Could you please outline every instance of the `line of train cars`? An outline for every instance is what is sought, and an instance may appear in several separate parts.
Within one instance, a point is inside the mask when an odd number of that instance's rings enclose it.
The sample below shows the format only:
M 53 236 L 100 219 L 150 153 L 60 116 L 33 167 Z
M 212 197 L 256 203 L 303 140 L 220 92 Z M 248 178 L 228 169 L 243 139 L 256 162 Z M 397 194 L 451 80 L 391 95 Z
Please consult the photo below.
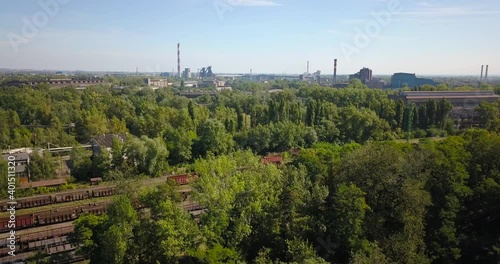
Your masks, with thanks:
M 64 207 L 30 214 L 24 214 L 16 215 L 16 229 L 19 229 L 60 223 L 75 220 L 81 215 L 87 213 L 98 215 L 105 214 L 111 201 L 103 201 L 98 203 L 92 203 L 81 205 Z M 7 232 L 10 230 L 9 226 L 9 218 L 8 217 L 0 219 L 0 233 Z
M 108 202 L 101 202 L 98 204 L 91 204 L 84 206 L 73 206 L 56 210 L 51 210 L 33 214 L 22 214 L 22 211 L 16 211 L 16 227 L 17 229 L 50 224 L 73 220 L 77 219 L 80 215 L 86 212 L 97 214 L 104 213 L 107 209 Z M 49 195 L 42 195 L 17 199 L 16 210 L 31 208 L 55 204 L 67 203 L 77 201 L 94 198 L 111 196 L 115 194 L 116 187 L 101 187 L 101 188 L 78 190 L 71 191 Z M 193 173 L 172 176 L 168 176 L 167 179 L 176 181 L 180 185 L 187 185 L 197 175 Z M 9 217 L 0 218 L 0 233 L 10 230 L 8 227 Z M 0 203 L 0 211 L 5 212 L 10 208 L 9 200 L 2 200 Z M 185 197 L 188 194 L 184 193 Z
M 42 229 L 39 228 L 30 233 L 24 232 L 22 231 L 16 232 L 16 256 L 21 252 L 27 252 L 44 249 L 48 249 L 54 247 L 64 246 L 68 244 L 67 239 L 67 235 L 73 231 L 74 227 L 72 223 L 59 224 L 61 225 L 51 227 L 49 226 Z M 10 250 L 7 246 L 9 243 L 8 236 L 9 238 L 9 232 L 4 234 L 0 234 L 0 262 L 4 263 L 2 258 L 8 257 L 8 253 Z
M 115 194 L 115 187 L 102 187 L 104 188 L 90 189 L 69 191 L 52 195 L 44 195 L 22 198 L 16 200 L 17 204 L 15 206 L 17 210 L 36 207 L 54 204 L 64 203 L 76 201 L 93 198 L 97 198 L 102 197 L 111 196 Z M 0 203 L 0 212 L 6 212 L 9 208 L 9 200 L 2 200 Z
M 16 229 L 44 225 L 61 222 L 73 220 L 77 219 L 82 214 L 86 212 L 97 214 L 104 213 L 107 207 L 106 202 L 103 202 L 85 205 L 71 206 L 30 214 L 24 214 L 19 209 L 24 209 L 38 207 L 48 205 L 65 203 L 93 198 L 105 197 L 114 195 L 115 191 L 115 187 L 104 187 L 102 188 L 71 191 L 52 195 L 45 195 L 16 199 Z M 9 221 L 9 217 L 0 218 L 0 233 L 10 230 L 8 227 Z M 4 200 L 0 202 L 0 211 L 5 212 L 9 209 L 10 205 L 8 200 Z
M 42 195 L 17 199 L 16 210 L 37 207 L 46 205 L 63 203 L 77 201 L 92 198 L 111 196 L 115 194 L 115 187 L 104 187 L 100 188 L 92 189 L 77 190 L 60 193 L 52 195 Z M 190 174 L 184 174 L 172 176 L 168 176 L 167 179 L 176 181 L 180 185 L 185 185 L 190 183 L 193 178 L 197 174 L 192 173 Z M 0 212 L 6 212 L 10 205 L 8 204 L 9 200 L 2 200 L 0 203 Z

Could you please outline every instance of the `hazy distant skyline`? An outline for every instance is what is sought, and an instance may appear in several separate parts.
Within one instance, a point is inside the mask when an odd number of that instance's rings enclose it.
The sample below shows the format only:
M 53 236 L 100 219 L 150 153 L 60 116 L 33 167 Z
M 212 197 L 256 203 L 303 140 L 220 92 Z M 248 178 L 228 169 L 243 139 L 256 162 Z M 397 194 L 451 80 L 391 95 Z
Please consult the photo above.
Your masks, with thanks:
M 194 72 L 199 68 L 211 65 L 215 72 L 244 73 L 253 69 L 253 73 L 281 73 L 292 74 L 306 72 L 306 62 L 310 60 L 310 72 L 321 70 L 324 75 L 333 73 L 333 59 L 338 58 L 338 74 L 351 74 L 363 67 L 370 67 L 375 75 L 391 74 L 395 72 L 408 72 L 420 75 L 479 75 L 481 65 L 489 64 L 489 76 L 500 75 L 500 48 L 500 38 L 496 29 L 500 22 L 500 2 L 493 0 L 463 1 L 439 0 L 431 1 L 407 0 L 377 1 L 370 0 L 340 1 L 314 0 L 310 1 L 288 0 L 218 0 L 148 1 L 44 0 L 38 1 L 21 0 L 0 2 L 0 68 L 102 71 L 135 71 L 136 67 L 145 72 L 169 72 L 177 69 L 176 44 L 181 43 L 181 68 L 190 68 Z M 48 24 L 34 27 L 39 31 L 30 36 L 23 33 L 23 25 L 33 22 L 33 14 L 48 14 Z M 363 46 L 356 45 L 353 38 L 361 32 L 366 33 L 365 26 L 378 24 L 381 31 L 368 38 L 371 44 Z M 392 12 L 390 23 L 377 22 L 372 13 Z M 42 8 L 43 4 L 52 1 L 68 2 L 46 11 Z M 357 49 L 348 60 L 341 48 L 349 47 Z M 21 44 L 17 45 L 18 53 L 11 44 L 14 35 Z

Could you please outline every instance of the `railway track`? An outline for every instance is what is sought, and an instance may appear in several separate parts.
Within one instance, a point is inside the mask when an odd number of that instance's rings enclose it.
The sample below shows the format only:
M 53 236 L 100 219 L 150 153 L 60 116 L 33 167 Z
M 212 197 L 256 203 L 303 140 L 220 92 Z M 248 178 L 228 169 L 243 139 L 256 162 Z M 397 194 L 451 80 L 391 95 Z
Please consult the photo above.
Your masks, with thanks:
M 46 206 L 51 206 L 94 198 L 110 196 L 114 195 L 117 187 L 111 183 L 103 186 L 96 186 L 68 191 L 57 192 L 45 195 L 38 195 L 16 199 L 16 212 L 22 210 Z M 191 187 L 187 185 L 189 182 L 188 178 L 192 175 L 184 174 L 183 175 L 169 176 L 165 176 L 157 178 L 147 179 L 138 182 L 137 185 L 141 187 L 147 187 L 159 185 L 166 182 L 168 179 L 172 179 L 178 182 L 181 186 L 178 192 L 187 193 L 191 191 Z M 0 218 L 10 215 L 7 211 L 9 209 L 11 200 L 5 199 L 0 201 Z
M 13 261 L 26 259 L 41 251 L 49 255 L 65 252 L 71 252 L 76 249 L 68 243 L 66 236 L 74 230 L 73 221 L 83 213 L 101 214 L 105 213 L 115 194 L 116 185 L 105 185 L 53 193 L 49 195 L 38 195 L 30 197 L 21 198 L 17 200 L 21 207 L 16 209 L 16 225 L 21 228 L 16 230 L 16 257 L 9 256 L 8 251 L 0 250 L 0 263 L 5 263 Z M 168 179 L 172 178 L 180 184 L 179 192 L 186 194 L 192 191 L 188 178 L 192 175 L 179 175 L 172 177 L 161 177 L 140 181 L 139 187 L 151 187 L 165 183 Z M 3 210 L 7 200 L 1 200 L 0 209 L 5 212 L 0 212 L 0 249 L 7 249 L 9 233 L 5 221 L 9 214 Z M 196 202 L 186 200 L 181 203 L 182 207 L 196 216 L 204 211 Z
M 37 227 L 27 230 L 21 230 L 16 232 L 16 255 L 17 259 L 22 259 L 27 258 L 33 255 L 37 252 L 41 250 L 50 255 L 50 249 L 55 247 L 56 250 L 62 246 L 69 244 L 67 240 L 67 235 L 74 231 L 73 222 L 67 222 L 69 223 L 64 223 L 41 227 Z M 8 233 L 4 234 L 0 234 L 0 262 L 3 263 L 15 260 L 14 257 L 8 255 L 8 250 L 7 245 L 9 242 L 8 237 Z

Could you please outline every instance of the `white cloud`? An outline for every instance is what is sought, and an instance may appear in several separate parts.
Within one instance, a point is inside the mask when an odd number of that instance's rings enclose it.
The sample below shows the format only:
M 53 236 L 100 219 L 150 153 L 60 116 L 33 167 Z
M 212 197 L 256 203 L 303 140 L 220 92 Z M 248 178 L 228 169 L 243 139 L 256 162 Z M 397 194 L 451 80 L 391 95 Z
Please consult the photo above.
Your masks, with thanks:
M 395 13 L 395 15 L 410 16 L 414 16 L 437 17 L 447 17 L 464 16 L 468 16 L 487 15 L 500 14 L 500 11 L 484 10 L 478 10 L 460 7 L 442 7 L 438 8 L 433 7 L 429 8 L 424 8 L 409 12 L 405 12 Z

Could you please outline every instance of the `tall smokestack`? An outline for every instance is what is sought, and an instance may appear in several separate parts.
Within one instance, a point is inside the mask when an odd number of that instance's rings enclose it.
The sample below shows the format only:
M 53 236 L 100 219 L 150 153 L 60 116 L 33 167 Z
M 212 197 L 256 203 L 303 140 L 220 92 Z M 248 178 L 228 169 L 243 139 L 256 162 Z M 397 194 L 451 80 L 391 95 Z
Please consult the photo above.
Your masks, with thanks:
M 486 65 L 485 75 L 484 79 L 485 79 L 486 82 L 488 78 L 488 69 L 489 65 Z
M 484 66 L 483 64 L 481 67 L 481 75 L 480 80 L 481 82 L 483 78 Z
M 334 59 L 334 69 L 333 82 L 334 86 L 336 84 L 337 76 L 337 59 Z
M 307 71 L 306 71 L 308 75 L 309 73 L 309 61 L 307 61 Z
M 178 43 L 177 46 L 178 63 L 178 77 L 181 77 L 181 71 L 180 56 L 180 43 Z

